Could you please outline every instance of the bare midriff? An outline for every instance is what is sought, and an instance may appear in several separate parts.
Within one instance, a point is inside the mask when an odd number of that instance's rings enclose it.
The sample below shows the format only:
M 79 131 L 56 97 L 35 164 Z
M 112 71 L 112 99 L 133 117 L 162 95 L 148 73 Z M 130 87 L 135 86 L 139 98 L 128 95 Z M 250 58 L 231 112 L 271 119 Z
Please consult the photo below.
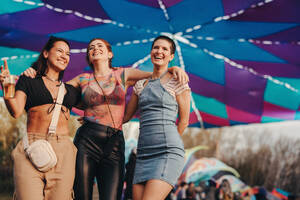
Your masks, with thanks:
M 43 134 L 47 134 L 48 133 L 48 129 L 50 125 L 52 119 L 53 111 L 50 113 L 48 113 L 48 109 L 53 104 L 43 104 L 45 105 L 37 106 L 30 108 L 27 114 L 27 132 Z M 56 130 L 56 134 L 59 135 L 65 135 L 69 134 L 68 121 L 70 117 L 70 113 L 68 109 L 64 106 L 62 106 L 62 109 L 67 112 L 64 113 L 63 114 L 61 110 L 59 117 Z

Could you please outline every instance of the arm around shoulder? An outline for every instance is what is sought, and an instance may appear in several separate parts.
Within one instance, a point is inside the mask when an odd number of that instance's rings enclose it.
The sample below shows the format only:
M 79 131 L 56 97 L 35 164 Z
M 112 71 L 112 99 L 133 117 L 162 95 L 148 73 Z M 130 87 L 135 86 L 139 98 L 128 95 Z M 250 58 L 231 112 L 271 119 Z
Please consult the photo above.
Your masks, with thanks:
M 172 74 L 174 78 L 182 84 L 184 84 L 188 82 L 189 80 L 189 78 L 187 74 L 184 70 L 177 66 L 173 66 L 173 67 L 168 68 L 168 72 Z
M 67 84 L 69 84 L 78 89 L 79 87 L 80 89 L 80 78 L 81 74 L 77 76 L 67 82 Z
M 148 72 L 133 68 L 125 68 L 124 71 L 125 78 L 125 82 L 127 86 L 131 86 L 135 84 L 138 80 L 145 79 L 151 76 L 152 74 L 152 72 Z

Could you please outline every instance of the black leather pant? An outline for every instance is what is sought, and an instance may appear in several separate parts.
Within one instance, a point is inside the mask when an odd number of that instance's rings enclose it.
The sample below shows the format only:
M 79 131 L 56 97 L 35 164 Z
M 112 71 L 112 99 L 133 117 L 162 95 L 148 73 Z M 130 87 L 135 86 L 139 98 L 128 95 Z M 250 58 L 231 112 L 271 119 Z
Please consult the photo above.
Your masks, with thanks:
M 125 144 L 122 131 L 118 131 L 109 127 L 89 122 L 87 122 L 79 128 L 74 139 L 74 143 L 78 149 L 76 161 L 76 171 L 74 187 L 75 197 L 76 200 L 91 200 L 92 198 L 94 180 L 96 176 L 99 192 L 99 199 L 104 200 L 120 200 L 121 198 L 123 185 L 124 171 L 124 164 L 125 160 L 124 156 Z

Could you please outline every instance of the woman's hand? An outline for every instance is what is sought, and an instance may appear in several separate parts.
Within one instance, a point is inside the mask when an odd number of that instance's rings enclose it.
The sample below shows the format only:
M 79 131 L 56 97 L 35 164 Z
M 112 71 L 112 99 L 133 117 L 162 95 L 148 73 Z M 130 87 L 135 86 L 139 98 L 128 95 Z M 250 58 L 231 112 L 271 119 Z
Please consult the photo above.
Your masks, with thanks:
M 21 75 L 25 75 L 26 77 L 35 78 L 37 73 L 36 74 L 36 70 L 30 67 L 31 68 L 26 69 L 25 71 L 21 73 Z
M 0 79 L 1 84 L 3 84 L 4 81 L 6 77 L 8 77 L 10 74 L 7 63 L 7 60 L 4 60 L 4 68 L 2 64 L 0 70 L 1 70 Z
M 172 74 L 176 80 L 178 80 L 181 84 L 185 84 L 185 83 L 189 82 L 189 78 L 186 72 L 181 68 L 177 66 L 172 66 L 174 67 L 169 68 L 169 72 L 172 73 Z

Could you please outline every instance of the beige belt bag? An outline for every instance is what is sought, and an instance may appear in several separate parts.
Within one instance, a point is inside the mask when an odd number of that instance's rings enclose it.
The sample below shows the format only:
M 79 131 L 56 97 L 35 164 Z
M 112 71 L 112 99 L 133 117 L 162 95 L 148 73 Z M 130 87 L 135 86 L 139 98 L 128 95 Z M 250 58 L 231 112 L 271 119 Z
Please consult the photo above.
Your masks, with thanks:
M 29 145 L 27 132 L 26 132 L 23 138 L 24 150 L 29 159 L 36 169 L 42 172 L 46 172 L 48 171 L 55 166 L 57 162 L 57 158 L 55 153 L 50 143 L 46 140 L 41 139 L 39 140 L 34 141 L 33 143 Z M 55 134 L 58 120 L 61 109 L 62 101 L 63 103 L 64 91 L 65 87 L 63 83 L 61 83 L 58 93 L 57 101 L 55 102 L 55 106 L 51 122 L 48 130 L 47 139 L 50 134 Z
M 36 168 L 37 169 L 42 172 L 46 172 L 48 171 L 55 166 L 57 162 L 57 158 L 55 153 L 50 143 L 46 140 L 38 140 L 34 142 L 25 150 L 28 157 L 32 163 Z

